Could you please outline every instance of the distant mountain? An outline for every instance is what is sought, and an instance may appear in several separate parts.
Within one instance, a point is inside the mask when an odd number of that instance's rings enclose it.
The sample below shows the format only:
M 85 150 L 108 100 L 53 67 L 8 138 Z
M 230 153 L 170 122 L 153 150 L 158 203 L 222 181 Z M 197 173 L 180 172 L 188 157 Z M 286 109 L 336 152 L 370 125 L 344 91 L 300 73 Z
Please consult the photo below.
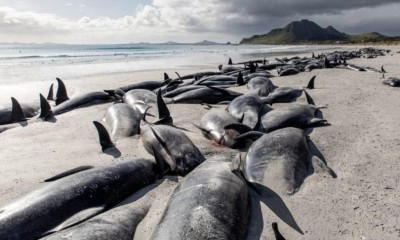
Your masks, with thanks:
M 165 45 L 220 45 L 223 43 L 219 43 L 213 42 L 206 40 L 202 40 L 204 41 L 193 43 L 182 43 L 170 41 L 162 43 L 160 43 L 158 44 Z
M 203 41 L 195 43 L 193 44 L 196 45 L 217 45 L 221 43 L 212 42 L 207 40 L 203 40 Z
M 272 29 L 269 33 L 262 35 L 256 35 L 249 38 L 244 38 L 239 44 L 288 44 L 311 43 L 327 43 L 340 42 L 353 43 L 385 41 L 398 40 L 398 38 L 389 37 L 375 32 L 374 33 L 370 33 L 355 35 L 351 35 L 341 32 L 330 26 L 323 28 L 311 21 L 305 19 L 305 20 L 291 22 L 283 28 Z

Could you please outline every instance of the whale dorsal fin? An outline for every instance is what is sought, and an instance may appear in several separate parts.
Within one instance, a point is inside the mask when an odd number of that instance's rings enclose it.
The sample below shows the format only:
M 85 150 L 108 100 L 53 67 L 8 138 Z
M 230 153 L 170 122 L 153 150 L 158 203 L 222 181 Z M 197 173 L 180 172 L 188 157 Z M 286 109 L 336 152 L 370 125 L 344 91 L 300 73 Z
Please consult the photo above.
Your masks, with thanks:
M 74 174 L 80 172 L 93 168 L 93 166 L 79 166 L 79 167 L 68 170 L 58 174 L 52 177 L 45 180 L 43 181 L 46 182 L 51 182 Z
M 160 89 L 157 93 L 157 98 L 158 116 L 158 120 L 152 124 L 165 124 L 172 125 L 173 121 L 172 116 L 171 118 L 169 110 L 167 107 L 161 95 L 161 91 Z
M 60 78 L 56 78 L 56 79 L 58 83 L 58 87 L 56 95 L 56 101 L 55 99 L 56 105 L 58 105 L 65 101 L 69 100 L 69 98 L 67 94 L 67 91 L 65 85 L 61 79 Z
M 41 111 L 39 117 L 40 118 L 45 119 L 51 115 L 52 113 L 50 104 L 47 101 L 41 93 L 40 96 L 40 107 Z
M 93 122 L 98 132 L 100 144 L 103 152 L 106 150 L 115 146 L 112 141 L 107 130 L 106 129 L 100 122 L 94 121 Z
M 327 68 L 332 68 L 332 66 L 330 62 L 326 56 L 324 59 L 324 67 Z
M 170 80 L 170 78 L 168 74 L 164 72 L 164 81 Z
M 314 89 L 314 83 L 316 76 L 314 75 L 309 81 L 308 85 L 305 87 L 308 89 Z
M 12 105 L 11 120 L 12 122 L 16 122 L 25 121 L 26 119 L 26 117 L 19 103 L 15 98 L 11 97 Z
M 245 85 L 245 84 L 242 73 L 240 71 L 237 78 L 237 80 L 236 84 L 239 86 Z
M 53 85 L 55 84 L 51 84 L 50 88 L 49 89 L 48 95 L 47 96 L 47 100 L 52 101 L 54 100 Z

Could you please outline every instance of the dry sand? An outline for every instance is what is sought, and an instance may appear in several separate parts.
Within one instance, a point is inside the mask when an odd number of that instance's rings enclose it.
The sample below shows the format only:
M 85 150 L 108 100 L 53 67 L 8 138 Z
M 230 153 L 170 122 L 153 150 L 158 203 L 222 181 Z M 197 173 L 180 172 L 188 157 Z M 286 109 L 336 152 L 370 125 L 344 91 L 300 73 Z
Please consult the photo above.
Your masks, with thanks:
M 281 210 L 278 217 L 270 208 L 262 204 L 261 206 L 262 216 L 254 216 L 251 231 L 252 239 L 274 239 L 271 227 L 272 222 L 277 221 L 282 234 L 288 239 L 400 239 L 400 198 L 399 194 L 400 168 L 398 163 L 400 159 L 400 89 L 382 85 L 381 74 L 338 69 L 322 69 L 293 76 L 273 78 L 274 85 L 282 86 L 303 87 L 313 75 L 316 75 L 316 89 L 309 91 L 318 106 L 327 105 L 322 114 L 332 125 L 328 127 L 314 129 L 310 136 L 330 166 L 338 176 L 336 180 L 321 174 L 315 173 L 307 178 L 298 192 L 292 196 L 280 196 L 282 202 L 273 208 L 286 207 L 287 211 Z M 113 103 L 109 103 L 79 109 L 57 116 L 57 122 L 39 122 L 9 130 L 0 134 L 0 205 L 4 205 L 25 194 L 44 185 L 43 180 L 57 173 L 82 165 L 104 165 L 135 157 L 151 157 L 144 149 L 138 137 L 119 139 L 116 144 L 123 156 L 117 159 L 101 152 L 96 131 L 91 121 L 103 119 L 106 109 Z M 140 72 L 107 76 L 87 77 L 76 80 L 64 79 L 70 94 L 75 95 L 90 91 L 114 88 L 140 81 L 162 79 L 162 71 L 155 70 L 150 72 Z M 224 154 L 234 155 L 235 151 L 214 146 L 198 132 L 192 123 L 198 123 L 207 110 L 198 105 L 181 104 L 169 106 L 175 125 L 188 130 L 186 133 L 205 155 Z M 47 95 L 49 81 L 0 88 L 1 104 L 13 96 L 27 102 L 37 98 L 39 92 Z M 358 65 L 379 68 L 384 65 L 387 72 L 386 76 L 400 77 L 400 54 L 395 53 L 400 49 L 392 47 L 385 47 L 393 50 L 393 54 L 375 59 L 355 59 L 348 62 Z M 287 218 L 288 210 L 304 234 L 300 234 L 282 220 Z M 217 70 L 211 67 L 207 69 L 179 69 L 180 74 L 191 73 L 201 70 Z M 232 90 L 247 92 L 246 87 L 236 87 Z M 21 86 L 25 91 L 15 93 Z M 148 229 L 152 229 L 151 223 L 146 223 Z M 298 101 L 305 102 L 304 95 Z M 168 73 L 172 75 L 175 69 L 171 69 Z

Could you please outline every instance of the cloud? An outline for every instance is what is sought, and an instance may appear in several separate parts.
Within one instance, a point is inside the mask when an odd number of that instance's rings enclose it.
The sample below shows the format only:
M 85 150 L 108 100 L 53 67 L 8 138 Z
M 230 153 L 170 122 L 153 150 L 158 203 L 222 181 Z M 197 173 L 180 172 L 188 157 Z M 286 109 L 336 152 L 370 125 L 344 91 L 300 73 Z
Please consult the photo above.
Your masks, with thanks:
M 289 22 L 306 18 L 311 19 L 320 20 L 326 25 L 340 26 L 345 31 L 358 32 L 373 31 L 377 31 L 381 29 L 382 33 L 392 34 L 396 31 L 391 27 L 399 18 L 397 13 L 400 11 L 400 3 L 396 0 L 384 0 L 380 1 L 372 0 L 295 0 L 254 0 L 250 1 L 234 0 L 154 0 L 153 5 L 158 12 L 161 19 L 162 19 L 175 29 L 178 29 L 193 33 L 200 33 L 204 32 L 215 33 L 222 33 L 233 36 L 241 36 L 252 33 L 255 34 L 265 33 L 273 28 L 285 26 Z M 356 25 L 357 19 L 360 23 Z M 379 22 L 374 20 L 379 18 Z M 375 26 L 375 30 L 371 29 Z M 398 30 L 396 34 L 400 34 Z
M 54 14 L 40 13 L 29 11 L 20 11 L 7 7 L 0 7 L 0 26 L 2 30 L 0 36 L 2 40 L 11 41 L 21 41 L 21 36 L 27 38 L 22 41 L 48 41 L 75 43 L 100 43 L 105 42 L 112 43 L 148 41 L 153 42 L 160 42 L 170 40 L 186 42 L 206 39 L 219 42 L 232 41 L 238 41 L 242 38 L 257 34 L 265 33 L 273 28 L 282 27 L 291 21 L 307 18 L 314 21 L 322 26 L 332 25 L 342 31 L 352 33 L 376 31 L 386 34 L 400 34 L 395 22 L 400 22 L 400 3 L 396 0 L 385 0 L 381 1 L 371 0 L 333 0 L 329 1 L 321 0 L 254 0 L 250 1 L 228 0 L 153 0 L 151 4 L 138 6 L 133 14 L 118 18 L 103 17 L 93 18 L 83 17 L 78 20 L 63 18 Z

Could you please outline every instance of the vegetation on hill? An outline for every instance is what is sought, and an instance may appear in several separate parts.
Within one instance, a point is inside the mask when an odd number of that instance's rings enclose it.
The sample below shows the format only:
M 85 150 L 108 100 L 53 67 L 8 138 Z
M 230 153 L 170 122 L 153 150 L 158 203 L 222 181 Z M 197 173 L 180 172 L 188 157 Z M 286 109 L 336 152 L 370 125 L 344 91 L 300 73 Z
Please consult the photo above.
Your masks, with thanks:
M 307 20 L 293 21 L 283 28 L 272 29 L 269 33 L 261 35 L 255 35 L 249 38 L 244 38 L 239 44 L 293 44 L 316 43 L 361 43 L 398 42 L 400 41 L 400 37 L 391 37 L 380 34 L 376 32 L 352 35 L 340 32 L 330 25 L 326 28 L 323 28 L 311 21 Z

